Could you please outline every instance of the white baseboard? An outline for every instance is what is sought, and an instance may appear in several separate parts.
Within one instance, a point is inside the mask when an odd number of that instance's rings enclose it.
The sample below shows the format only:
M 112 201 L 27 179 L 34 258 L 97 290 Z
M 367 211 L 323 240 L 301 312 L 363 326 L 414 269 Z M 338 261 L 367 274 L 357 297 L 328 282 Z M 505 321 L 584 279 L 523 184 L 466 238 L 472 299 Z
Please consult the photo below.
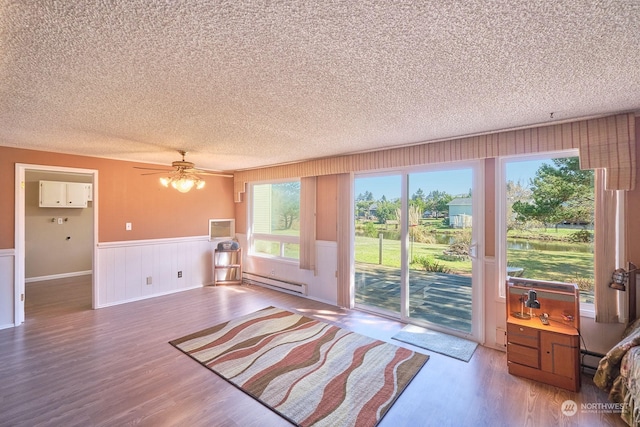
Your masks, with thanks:
M 42 281 L 57 279 L 73 277 L 88 275 L 92 274 L 92 270 L 88 270 L 84 271 L 72 272 L 44 276 L 25 278 L 25 283 L 37 282 Z
M 151 294 L 150 295 L 124 300 L 120 300 L 112 303 L 102 304 L 95 307 L 97 309 L 109 307 L 132 302 L 139 301 L 172 294 L 181 292 L 201 288 L 205 286 L 201 285 L 197 285 L 191 287 L 172 290 L 164 292 Z

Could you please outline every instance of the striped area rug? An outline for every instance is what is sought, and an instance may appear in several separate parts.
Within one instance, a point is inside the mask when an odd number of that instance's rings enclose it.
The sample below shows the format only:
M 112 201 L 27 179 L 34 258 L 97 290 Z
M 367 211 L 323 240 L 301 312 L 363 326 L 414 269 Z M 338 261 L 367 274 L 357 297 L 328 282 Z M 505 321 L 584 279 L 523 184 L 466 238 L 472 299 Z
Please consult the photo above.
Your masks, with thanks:
M 194 359 L 295 424 L 303 426 L 375 426 L 428 359 L 426 355 L 348 331 L 332 325 L 274 307 L 270 307 L 169 342 Z

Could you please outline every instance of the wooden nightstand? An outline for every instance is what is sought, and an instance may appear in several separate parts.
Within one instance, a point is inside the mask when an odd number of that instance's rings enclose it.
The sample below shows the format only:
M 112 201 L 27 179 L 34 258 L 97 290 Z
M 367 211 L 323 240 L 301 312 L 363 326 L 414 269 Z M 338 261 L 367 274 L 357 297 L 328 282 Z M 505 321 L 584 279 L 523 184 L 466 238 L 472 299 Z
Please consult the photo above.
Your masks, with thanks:
M 538 281 L 511 277 L 507 284 L 507 357 L 509 373 L 574 391 L 580 390 L 580 346 L 579 323 L 579 290 L 575 284 Z M 540 308 L 529 309 L 523 306 L 530 290 L 535 291 Z M 548 325 L 544 325 L 539 316 L 544 313 L 548 314 Z

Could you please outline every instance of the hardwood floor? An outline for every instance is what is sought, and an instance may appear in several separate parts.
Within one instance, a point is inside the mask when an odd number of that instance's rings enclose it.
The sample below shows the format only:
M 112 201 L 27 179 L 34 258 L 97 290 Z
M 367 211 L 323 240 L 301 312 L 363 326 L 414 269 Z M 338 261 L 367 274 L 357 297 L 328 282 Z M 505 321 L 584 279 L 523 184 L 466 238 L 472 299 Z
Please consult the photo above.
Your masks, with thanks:
M 411 346 L 390 339 L 403 326 L 399 323 L 357 311 L 342 310 L 322 303 L 254 286 L 207 287 L 97 310 L 90 310 L 90 279 L 83 277 L 28 284 L 26 298 L 27 321 L 20 327 L 0 331 L 0 426 L 240 426 L 244 427 L 289 426 L 287 421 L 169 345 L 168 341 L 270 305 L 286 308 L 329 321 L 356 332 L 401 345 Z M 507 371 L 505 353 L 479 346 L 469 364 L 429 351 L 430 359 L 382 420 L 380 426 L 623 426 L 618 414 L 582 411 L 580 404 L 607 403 L 606 395 L 594 386 L 587 375 L 583 375 L 582 391 L 575 393 L 509 375 Z M 561 404 L 569 398 L 578 404 L 578 412 L 570 417 L 561 414 Z

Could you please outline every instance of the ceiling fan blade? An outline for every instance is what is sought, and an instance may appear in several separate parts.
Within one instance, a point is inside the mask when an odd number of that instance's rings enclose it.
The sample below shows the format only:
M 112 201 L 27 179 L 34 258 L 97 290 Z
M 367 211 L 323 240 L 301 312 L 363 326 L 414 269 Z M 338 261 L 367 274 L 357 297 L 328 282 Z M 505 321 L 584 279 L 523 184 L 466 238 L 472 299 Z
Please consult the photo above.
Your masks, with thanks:
M 185 161 L 185 157 L 186 151 L 178 151 L 182 156 L 182 160 L 171 163 L 175 169 L 139 167 L 134 166 L 135 169 L 155 171 L 157 172 L 142 173 L 141 175 L 170 174 L 180 174 L 181 177 L 183 174 L 206 175 L 233 178 L 234 174 L 228 174 L 220 172 L 211 172 L 198 169 L 195 168 L 193 163 Z
M 222 177 L 233 178 L 233 175 L 231 174 L 216 173 L 210 172 L 199 172 L 196 174 L 201 175 L 217 176 Z M 142 173 L 141 176 L 153 175 L 173 173 L 173 171 L 159 171 L 161 172 L 156 172 Z
M 233 175 L 220 172 L 212 172 L 193 168 L 189 168 L 184 170 L 185 172 L 193 174 L 204 175 L 208 175 L 226 177 L 233 177 Z

